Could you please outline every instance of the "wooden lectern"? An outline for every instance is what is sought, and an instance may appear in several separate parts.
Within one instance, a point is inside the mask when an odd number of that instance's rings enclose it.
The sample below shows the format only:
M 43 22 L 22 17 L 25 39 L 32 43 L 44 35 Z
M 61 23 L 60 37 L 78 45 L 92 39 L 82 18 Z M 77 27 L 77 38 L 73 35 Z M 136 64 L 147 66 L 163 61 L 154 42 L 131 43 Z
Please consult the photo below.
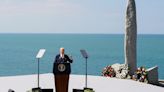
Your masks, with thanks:
M 56 92 L 68 92 L 69 78 L 69 74 L 70 76 L 71 70 L 70 63 L 54 63 L 53 72 L 55 76 L 55 82 Z

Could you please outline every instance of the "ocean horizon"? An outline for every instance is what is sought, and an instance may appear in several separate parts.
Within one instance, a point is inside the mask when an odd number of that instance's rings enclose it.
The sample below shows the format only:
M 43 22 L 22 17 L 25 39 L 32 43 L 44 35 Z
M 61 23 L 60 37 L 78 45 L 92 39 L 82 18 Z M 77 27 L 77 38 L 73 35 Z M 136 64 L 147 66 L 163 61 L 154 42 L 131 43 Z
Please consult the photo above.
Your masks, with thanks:
M 88 64 L 88 74 L 91 75 L 101 76 L 101 73 L 104 67 L 108 66 L 106 65 L 111 65 L 115 63 L 124 63 L 124 34 L 71 34 L 73 33 L 68 34 L 56 33 L 58 34 L 44 33 L 27 33 L 29 34 L 21 33 L 1 33 L 0 36 L 0 76 L 10 76 L 21 75 L 36 74 L 37 72 L 37 59 L 35 58 L 37 53 L 39 49 L 44 48 L 46 49 L 46 52 L 44 56 L 40 61 L 40 72 L 43 73 L 51 73 L 55 56 L 59 53 L 59 49 L 60 47 L 64 47 L 66 51 L 66 54 L 70 55 L 73 57 L 74 61 L 72 64 L 72 74 L 85 74 L 85 59 L 81 56 L 80 49 L 87 49 L 85 50 L 89 53 Z M 139 34 L 137 40 L 137 65 L 138 67 L 143 66 L 147 68 L 149 68 L 157 65 L 159 68 L 159 77 L 160 79 L 164 79 L 164 61 L 163 63 L 164 57 L 164 35 L 160 34 Z

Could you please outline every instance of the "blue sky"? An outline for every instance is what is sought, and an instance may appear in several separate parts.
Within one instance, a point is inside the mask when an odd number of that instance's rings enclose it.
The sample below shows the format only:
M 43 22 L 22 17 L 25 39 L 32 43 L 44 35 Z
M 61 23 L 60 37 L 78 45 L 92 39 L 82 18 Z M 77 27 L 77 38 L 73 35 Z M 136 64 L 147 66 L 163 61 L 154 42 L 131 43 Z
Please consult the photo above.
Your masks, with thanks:
M 0 0 L 0 33 L 98 33 L 119 34 L 123 34 L 125 30 L 125 13 L 127 2 L 127 0 Z M 138 33 L 141 34 L 164 34 L 164 11 L 163 13 L 164 5 L 164 0 L 136 0 L 137 11 Z

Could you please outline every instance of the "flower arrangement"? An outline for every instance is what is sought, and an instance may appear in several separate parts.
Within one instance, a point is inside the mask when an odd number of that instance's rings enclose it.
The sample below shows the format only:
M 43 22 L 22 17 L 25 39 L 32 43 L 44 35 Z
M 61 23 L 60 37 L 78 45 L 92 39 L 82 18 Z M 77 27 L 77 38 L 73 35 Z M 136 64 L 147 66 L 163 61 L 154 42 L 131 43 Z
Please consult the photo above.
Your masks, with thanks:
M 116 74 L 113 68 L 109 65 L 110 66 L 107 66 L 103 69 L 102 74 L 102 76 L 109 77 L 115 77 L 116 75 Z
M 102 76 L 109 77 L 115 77 L 121 79 L 130 79 L 141 82 L 148 83 L 148 81 L 146 69 L 145 67 L 140 67 L 135 71 L 134 75 L 130 76 L 129 73 L 128 67 L 126 65 L 122 64 L 116 64 L 112 65 L 109 65 L 104 68 L 102 72 Z
M 132 77 L 133 80 L 141 82 L 148 83 L 147 75 L 146 68 L 142 67 L 139 67 L 136 71 Z

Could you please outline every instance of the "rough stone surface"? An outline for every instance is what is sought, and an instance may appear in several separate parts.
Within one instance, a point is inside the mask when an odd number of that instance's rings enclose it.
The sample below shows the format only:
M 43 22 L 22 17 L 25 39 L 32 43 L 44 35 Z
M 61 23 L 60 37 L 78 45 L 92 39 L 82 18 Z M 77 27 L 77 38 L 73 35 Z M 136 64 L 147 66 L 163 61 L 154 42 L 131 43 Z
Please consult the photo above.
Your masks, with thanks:
M 125 64 L 128 65 L 129 70 L 129 74 L 132 75 L 133 75 L 136 69 L 137 69 L 136 54 L 137 53 L 136 50 L 137 33 L 137 27 L 136 14 L 136 10 L 135 1 L 133 0 L 128 0 L 128 2 L 126 14 L 126 24 L 125 39 L 124 45 L 125 55 Z

